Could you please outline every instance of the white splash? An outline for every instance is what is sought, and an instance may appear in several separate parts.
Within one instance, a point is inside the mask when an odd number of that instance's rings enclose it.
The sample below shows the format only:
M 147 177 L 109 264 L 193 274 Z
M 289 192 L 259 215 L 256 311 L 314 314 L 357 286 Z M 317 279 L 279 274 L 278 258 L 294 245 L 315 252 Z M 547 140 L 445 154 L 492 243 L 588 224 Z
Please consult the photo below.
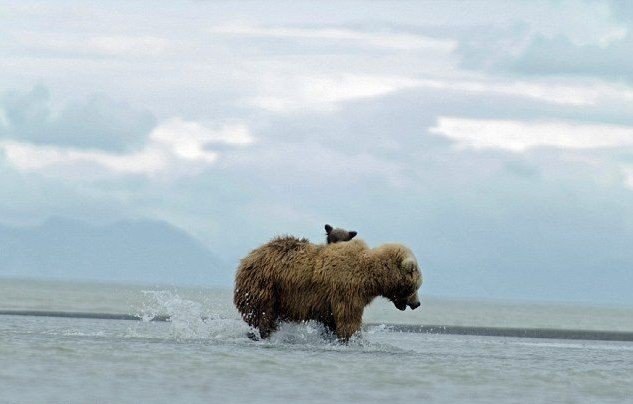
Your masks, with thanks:
M 245 338 L 249 328 L 241 320 L 224 316 L 215 312 L 213 308 L 203 303 L 181 298 L 176 292 L 164 291 L 142 291 L 146 298 L 139 313 L 143 321 L 147 322 L 159 316 L 169 316 L 170 337 L 178 339 L 224 339 Z
M 141 308 L 136 311 L 143 321 L 138 326 L 128 330 L 128 336 L 138 338 L 165 338 L 180 341 L 197 341 L 227 343 L 236 343 L 249 346 L 263 346 L 284 349 L 301 349 L 333 351 L 400 352 L 401 350 L 390 345 L 372 340 L 392 331 L 384 325 L 373 326 L 364 331 L 356 333 L 346 345 L 342 343 L 320 323 L 313 321 L 298 323 L 281 323 L 276 331 L 266 340 L 253 341 L 248 338 L 249 333 L 259 334 L 239 318 L 228 314 L 226 308 L 220 307 L 217 301 L 213 304 L 206 301 L 198 301 L 182 298 L 177 292 L 168 290 L 147 290 L 142 292 L 145 298 Z M 159 325 L 163 322 L 151 322 L 154 318 L 168 316 L 167 329 Z

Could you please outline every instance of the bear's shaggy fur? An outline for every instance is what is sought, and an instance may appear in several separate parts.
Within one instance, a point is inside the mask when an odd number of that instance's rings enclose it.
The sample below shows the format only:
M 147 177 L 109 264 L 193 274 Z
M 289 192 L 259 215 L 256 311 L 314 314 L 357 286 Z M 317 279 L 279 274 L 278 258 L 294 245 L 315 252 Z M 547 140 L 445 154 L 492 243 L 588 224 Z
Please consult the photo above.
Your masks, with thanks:
M 372 250 L 361 240 L 325 245 L 314 244 L 305 239 L 286 236 L 276 238 L 249 253 L 241 262 L 237 270 L 234 297 L 234 303 L 244 320 L 251 326 L 258 329 L 261 337 L 266 338 L 275 330 L 279 321 L 299 322 L 313 320 L 321 322 L 341 340 L 346 341 L 360 329 L 364 308 L 377 296 L 388 298 L 401 310 L 405 310 L 408 304 L 413 310 L 420 305 L 417 292 L 423 280 L 415 257 L 408 247 L 397 244 L 386 244 Z

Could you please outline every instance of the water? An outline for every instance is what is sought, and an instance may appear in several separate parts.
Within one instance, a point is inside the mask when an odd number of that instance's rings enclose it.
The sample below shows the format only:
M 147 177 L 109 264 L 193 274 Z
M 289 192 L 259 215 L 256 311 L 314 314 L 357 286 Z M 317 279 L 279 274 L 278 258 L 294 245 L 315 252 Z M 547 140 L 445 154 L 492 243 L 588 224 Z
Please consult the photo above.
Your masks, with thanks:
M 0 316 L 0 403 L 115 403 L 279 402 L 402 402 L 412 400 L 446 403 L 465 402 L 630 402 L 633 395 L 633 342 L 617 342 L 440 335 L 393 332 L 387 326 L 372 326 L 345 346 L 323 338 L 318 324 L 285 325 L 268 341 L 254 342 L 245 337 L 248 327 L 236 316 L 228 291 L 0 280 L 0 309 L 64 310 L 139 314 L 148 319 L 157 314 L 171 315 L 172 322 L 129 321 L 12 316 Z M 402 313 L 380 301 L 366 312 L 366 320 L 375 323 L 414 322 L 428 324 L 546 327 L 565 327 L 633 331 L 632 309 L 594 308 L 568 306 L 457 302 L 427 299 L 421 311 Z

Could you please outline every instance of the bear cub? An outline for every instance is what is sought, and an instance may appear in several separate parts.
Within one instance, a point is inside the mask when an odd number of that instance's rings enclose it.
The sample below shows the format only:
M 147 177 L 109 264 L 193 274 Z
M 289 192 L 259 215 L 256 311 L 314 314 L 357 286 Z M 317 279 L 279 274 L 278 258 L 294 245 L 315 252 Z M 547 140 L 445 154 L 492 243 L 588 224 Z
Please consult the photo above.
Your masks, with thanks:
M 333 228 L 331 225 L 327 224 L 325 226 L 326 234 L 326 238 L 327 244 L 331 244 L 339 242 L 343 242 L 352 240 L 358 233 L 355 231 L 348 231 L 344 229 L 340 228 Z

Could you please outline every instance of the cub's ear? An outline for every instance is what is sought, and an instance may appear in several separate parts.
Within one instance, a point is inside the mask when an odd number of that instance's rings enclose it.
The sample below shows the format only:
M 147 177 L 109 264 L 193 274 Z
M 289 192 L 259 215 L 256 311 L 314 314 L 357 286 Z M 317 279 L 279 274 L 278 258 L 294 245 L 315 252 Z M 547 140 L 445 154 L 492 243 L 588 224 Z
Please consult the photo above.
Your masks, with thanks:
M 333 227 L 331 225 L 327 224 L 325 226 L 326 233 L 329 234 L 333 229 Z
M 405 272 L 409 273 L 413 273 L 416 269 L 417 267 L 417 263 L 415 259 L 410 257 L 408 257 L 403 260 L 401 265 Z
M 357 232 L 355 231 L 350 231 L 348 232 L 349 234 L 349 240 L 353 239 L 357 234 Z

